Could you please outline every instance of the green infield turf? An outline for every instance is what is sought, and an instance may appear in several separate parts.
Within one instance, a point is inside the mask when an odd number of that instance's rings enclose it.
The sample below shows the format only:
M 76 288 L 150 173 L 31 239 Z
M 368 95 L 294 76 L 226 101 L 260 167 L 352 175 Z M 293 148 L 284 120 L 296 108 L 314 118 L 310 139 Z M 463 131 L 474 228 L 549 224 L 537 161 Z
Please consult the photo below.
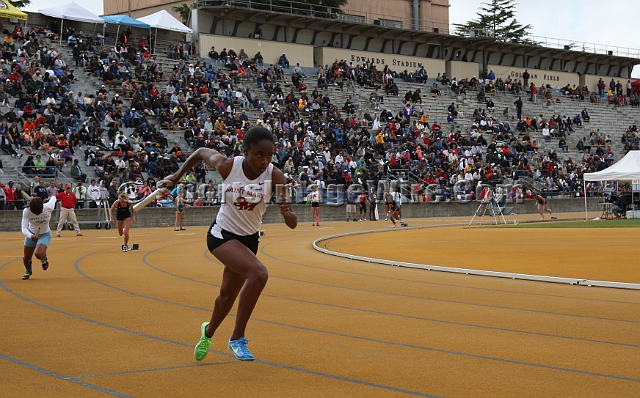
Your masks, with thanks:
M 640 227 L 640 219 L 629 220 L 623 219 L 621 220 L 598 220 L 576 221 L 545 221 L 514 224 L 485 226 L 485 227 L 520 228 L 636 228 Z

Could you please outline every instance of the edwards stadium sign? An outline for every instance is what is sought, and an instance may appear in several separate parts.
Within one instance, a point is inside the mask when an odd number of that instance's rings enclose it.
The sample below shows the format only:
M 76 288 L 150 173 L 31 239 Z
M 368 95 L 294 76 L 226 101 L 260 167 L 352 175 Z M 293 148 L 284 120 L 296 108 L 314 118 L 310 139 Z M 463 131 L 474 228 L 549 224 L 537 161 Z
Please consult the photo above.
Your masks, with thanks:
M 360 56 L 351 53 L 351 62 L 358 63 L 365 63 L 369 62 L 371 64 L 382 65 L 397 66 L 404 67 L 419 68 L 424 67 L 423 62 L 411 61 L 406 59 L 398 58 L 393 58 L 389 59 L 372 57 Z

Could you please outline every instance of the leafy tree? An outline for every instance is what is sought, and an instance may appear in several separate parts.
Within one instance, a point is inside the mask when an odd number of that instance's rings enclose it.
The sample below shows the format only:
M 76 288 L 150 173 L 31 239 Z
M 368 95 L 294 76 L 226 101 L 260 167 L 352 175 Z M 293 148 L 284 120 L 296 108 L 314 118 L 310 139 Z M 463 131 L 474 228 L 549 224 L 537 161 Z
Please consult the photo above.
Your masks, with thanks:
M 463 24 L 454 24 L 455 28 L 454 34 L 467 37 L 472 35 L 486 37 L 491 37 L 502 42 L 514 41 L 520 43 L 526 43 L 535 44 L 526 38 L 530 33 L 531 25 L 523 25 L 517 21 L 515 17 L 516 13 L 515 9 L 517 5 L 513 0 L 491 0 L 479 8 L 480 12 L 477 12 L 478 18 L 467 22 Z
M 28 6 L 31 2 L 31 0 L 8 0 L 9 4 L 10 3 L 17 8 L 22 8 Z
M 191 8 L 188 4 L 184 3 L 180 6 L 176 6 L 172 7 L 172 11 L 178 14 L 183 24 L 187 25 L 190 17 L 191 12 Z

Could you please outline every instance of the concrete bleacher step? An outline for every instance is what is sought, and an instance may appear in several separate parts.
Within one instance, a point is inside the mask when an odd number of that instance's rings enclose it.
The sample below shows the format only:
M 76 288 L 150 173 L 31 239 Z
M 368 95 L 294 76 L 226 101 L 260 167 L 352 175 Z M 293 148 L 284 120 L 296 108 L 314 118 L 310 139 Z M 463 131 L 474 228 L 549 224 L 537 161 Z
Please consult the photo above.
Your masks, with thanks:
M 536 104 L 525 101 L 524 112 L 532 116 L 542 114 L 548 118 L 552 114 L 571 115 L 577 113 L 585 106 L 592 115 L 592 123 L 566 137 L 570 148 L 574 148 L 578 140 L 597 128 L 606 133 L 611 134 L 614 143 L 613 148 L 617 151 L 622 151 L 623 147 L 619 142 L 622 134 L 628 125 L 640 120 L 640 110 L 627 108 L 616 108 L 603 104 L 592 104 L 587 102 L 563 100 L 548 106 L 541 101 Z M 397 97 L 385 96 L 384 107 L 397 111 L 402 109 L 404 93 L 409 90 L 421 89 L 424 96 L 422 106 L 432 122 L 437 119 L 445 126 L 447 107 L 451 102 L 455 102 L 465 117 L 459 119 L 459 129 L 465 133 L 472 122 L 471 117 L 475 108 L 484 108 L 484 104 L 478 104 L 475 100 L 475 93 L 471 92 L 466 96 L 456 96 L 448 92 L 441 96 L 433 97 L 428 94 L 428 89 L 435 79 L 431 79 L 425 84 L 398 82 L 401 94 Z M 356 87 L 354 91 L 341 91 L 334 87 L 328 89 L 330 99 L 340 107 L 349 95 L 364 109 L 371 109 L 368 99 L 371 89 Z M 497 111 L 509 106 L 511 115 L 515 114 L 513 103 L 516 97 L 508 93 L 499 93 L 491 96 L 496 104 L 496 118 L 501 119 L 501 113 Z M 91 92 L 98 89 L 102 83 L 100 79 L 84 75 L 74 86 L 75 91 Z M 158 60 L 170 66 L 175 62 L 166 55 L 166 42 L 164 47 L 159 43 L 156 55 Z M 536 133 L 541 150 L 557 150 L 557 139 L 546 143 L 541 138 L 541 133 Z M 309 76 L 305 80 L 311 90 L 315 83 L 317 68 L 304 68 L 303 71 Z M 181 130 L 177 132 L 165 132 L 169 142 L 176 141 L 183 145 L 184 140 Z M 238 85 L 242 87 L 247 85 L 264 100 L 267 94 L 253 83 L 248 82 Z M 571 156 L 579 159 L 580 153 L 574 150 L 559 155 L 565 158 Z M 260 113 L 250 108 L 247 112 L 254 121 Z M 20 167 L 25 158 L 20 161 L 9 161 L 16 167 Z M 285 70 L 287 81 L 291 81 L 291 70 Z M 63 49 L 64 54 L 70 59 L 70 49 Z M 166 80 L 157 85 L 162 88 L 166 87 Z M 165 71 L 169 71 L 171 67 L 165 67 Z M 204 62 L 211 63 L 210 59 Z

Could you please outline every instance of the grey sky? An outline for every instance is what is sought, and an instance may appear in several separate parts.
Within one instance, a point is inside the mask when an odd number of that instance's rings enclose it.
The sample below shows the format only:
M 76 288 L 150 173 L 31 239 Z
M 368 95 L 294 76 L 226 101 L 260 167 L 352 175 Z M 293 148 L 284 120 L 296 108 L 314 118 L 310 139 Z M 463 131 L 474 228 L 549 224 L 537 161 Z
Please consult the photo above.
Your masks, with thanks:
M 532 33 L 537 36 L 569 40 L 578 43 L 587 42 L 610 46 L 615 54 L 615 46 L 636 49 L 640 49 L 640 37 L 633 32 L 628 26 L 629 21 L 613 19 L 611 17 L 617 15 L 637 15 L 640 10 L 640 2 L 627 0 L 608 0 L 604 2 L 600 0 L 518 0 L 516 16 L 519 22 L 532 25 Z M 450 0 L 450 23 L 462 23 L 475 18 L 480 6 L 487 0 Z M 640 67 L 635 67 L 633 77 L 640 77 Z M 619 25 L 624 28 L 615 27 Z
M 604 2 L 600 0 L 520 0 L 517 9 L 517 19 L 524 24 L 532 24 L 532 33 L 536 36 L 568 40 L 577 43 L 587 42 L 610 46 L 615 53 L 615 46 L 636 49 L 640 49 L 640 36 L 633 34 L 634 30 L 628 28 L 628 22 L 623 17 L 622 28 L 613 27 L 619 23 L 609 17 L 619 15 L 638 15 L 640 11 L 640 1 L 622 0 L 608 0 Z M 476 13 L 484 0 L 450 0 L 450 23 L 463 23 L 476 17 Z M 34 12 L 39 9 L 67 3 L 72 0 L 32 0 L 31 5 L 25 9 Z M 103 14 L 103 0 L 94 0 L 88 1 L 74 0 L 79 4 L 98 15 Z M 633 77 L 640 77 L 640 67 L 635 67 Z M 127 0 L 107 0 L 126 3 Z M 134 6 L 137 0 L 131 0 Z

